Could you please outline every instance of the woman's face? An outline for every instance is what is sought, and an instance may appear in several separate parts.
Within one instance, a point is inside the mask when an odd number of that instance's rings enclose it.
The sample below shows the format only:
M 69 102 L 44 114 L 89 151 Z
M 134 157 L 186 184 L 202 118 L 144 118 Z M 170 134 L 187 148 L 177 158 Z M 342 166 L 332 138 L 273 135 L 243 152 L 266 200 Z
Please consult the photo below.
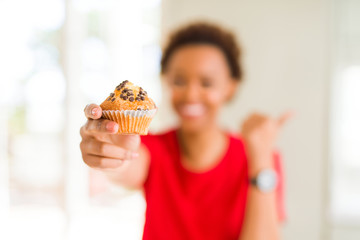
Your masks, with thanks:
M 192 132 L 206 129 L 216 123 L 217 114 L 223 104 L 231 98 L 235 91 L 237 85 L 235 80 L 231 78 L 230 70 L 227 64 L 226 59 L 222 51 L 214 46 L 206 44 L 189 45 L 184 46 L 175 51 L 169 60 L 164 76 L 170 90 L 172 104 L 180 119 L 181 129 Z

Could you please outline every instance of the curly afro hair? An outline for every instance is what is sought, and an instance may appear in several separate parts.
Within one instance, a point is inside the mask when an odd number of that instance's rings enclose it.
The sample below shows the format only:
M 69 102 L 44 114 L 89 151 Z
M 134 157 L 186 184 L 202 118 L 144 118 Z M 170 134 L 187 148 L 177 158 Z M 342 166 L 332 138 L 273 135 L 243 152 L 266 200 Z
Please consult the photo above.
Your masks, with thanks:
M 166 68 L 171 57 L 174 52 L 180 48 L 186 45 L 195 44 L 210 44 L 215 46 L 219 48 L 224 54 L 226 58 L 231 74 L 232 78 L 238 81 L 242 81 L 242 76 L 243 74 L 241 66 L 240 61 L 241 50 L 237 43 L 234 35 L 229 31 L 224 29 L 217 25 L 203 22 L 196 22 L 198 23 L 193 23 L 179 29 L 171 34 L 170 38 L 168 43 L 164 49 L 161 61 L 161 72 L 162 74 L 166 72 Z

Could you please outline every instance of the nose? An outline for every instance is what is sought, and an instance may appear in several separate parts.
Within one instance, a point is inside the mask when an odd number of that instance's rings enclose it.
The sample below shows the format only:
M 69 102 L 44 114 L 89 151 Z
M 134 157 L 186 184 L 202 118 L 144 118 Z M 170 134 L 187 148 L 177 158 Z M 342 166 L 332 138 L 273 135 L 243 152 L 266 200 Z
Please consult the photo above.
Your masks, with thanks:
M 186 101 L 187 102 L 197 102 L 199 99 L 200 92 L 196 84 L 188 84 L 185 90 L 184 94 L 184 98 Z

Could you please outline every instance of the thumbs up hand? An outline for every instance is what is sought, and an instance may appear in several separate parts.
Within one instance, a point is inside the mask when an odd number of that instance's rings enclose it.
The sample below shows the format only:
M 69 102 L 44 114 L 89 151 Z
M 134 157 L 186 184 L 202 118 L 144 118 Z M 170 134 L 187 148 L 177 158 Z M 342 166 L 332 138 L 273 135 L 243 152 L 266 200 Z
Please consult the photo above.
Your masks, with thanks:
M 249 116 L 244 122 L 242 126 L 241 134 L 245 143 L 245 147 L 247 154 L 249 166 L 249 171 L 250 175 L 255 175 L 261 170 L 265 168 L 272 168 L 272 158 L 276 139 L 279 133 L 286 122 L 293 116 L 293 112 L 285 112 L 277 118 L 273 118 L 265 115 L 255 113 Z

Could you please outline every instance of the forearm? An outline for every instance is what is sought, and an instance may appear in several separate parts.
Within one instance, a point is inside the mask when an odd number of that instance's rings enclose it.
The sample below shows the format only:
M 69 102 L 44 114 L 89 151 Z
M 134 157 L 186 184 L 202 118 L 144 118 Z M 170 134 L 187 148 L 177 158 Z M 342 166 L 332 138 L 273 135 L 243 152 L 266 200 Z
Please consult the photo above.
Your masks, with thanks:
M 116 185 L 118 185 L 126 187 L 130 187 L 131 186 L 126 186 L 127 179 L 126 176 L 126 171 L 128 166 L 122 166 L 116 169 L 102 170 L 101 170 L 104 175 L 106 176 L 109 181 Z M 126 159 L 125 161 L 127 161 Z
M 276 240 L 280 239 L 279 232 L 278 220 L 277 216 L 276 207 L 275 193 L 263 193 L 261 192 L 253 186 L 249 186 L 248 196 L 245 219 L 244 222 L 240 238 L 240 240 Z
M 279 232 L 278 220 L 276 204 L 276 199 L 275 190 L 267 193 L 261 192 L 256 186 L 250 185 L 248 192 L 247 203 L 245 217 L 242 232 L 239 240 L 276 240 L 280 239 Z M 260 158 L 264 161 L 250 161 L 251 165 L 249 167 L 249 177 L 255 177 L 261 170 L 265 169 L 274 168 L 274 165 L 272 160 L 272 155 L 271 153 L 259 156 L 256 158 Z

